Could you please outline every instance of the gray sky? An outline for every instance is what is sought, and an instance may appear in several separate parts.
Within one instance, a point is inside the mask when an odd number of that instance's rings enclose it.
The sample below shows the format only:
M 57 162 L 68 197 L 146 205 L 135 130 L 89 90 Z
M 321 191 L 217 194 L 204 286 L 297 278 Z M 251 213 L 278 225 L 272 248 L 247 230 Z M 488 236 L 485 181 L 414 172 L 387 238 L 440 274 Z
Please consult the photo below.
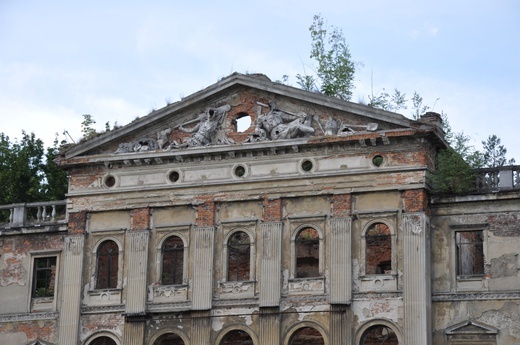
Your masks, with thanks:
M 471 136 L 476 147 L 491 134 L 497 134 L 508 149 L 508 158 L 515 157 L 520 164 L 520 153 L 517 124 L 520 113 L 520 2 L 516 0 L 459 0 L 413 1 L 409 0 L 323 1 L 292 0 L 206 1 L 72 1 L 0 0 L 0 130 L 13 140 L 20 137 L 22 130 L 33 132 L 49 146 L 57 132 L 60 140 L 65 129 L 77 140 L 81 137 L 82 114 L 92 114 L 98 130 L 103 130 L 106 123 L 123 125 L 214 83 L 233 72 L 265 74 L 273 80 L 280 80 L 284 74 L 290 76 L 288 83 L 296 86 L 295 75 L 313 71 L 309 56 L 311 41 L 308 29 L 315 14 L 321 14 L 328 24 L 342 29 L 354 60 L 359 63 L 352 102 L 367 101 L 369 95 L 397 88 L 411 97 L 416 90 L 433 111 L 447 113 L 454 131 L 462 131 Z M 408 117 L 412 111 L 408 109 L 399 111 Z

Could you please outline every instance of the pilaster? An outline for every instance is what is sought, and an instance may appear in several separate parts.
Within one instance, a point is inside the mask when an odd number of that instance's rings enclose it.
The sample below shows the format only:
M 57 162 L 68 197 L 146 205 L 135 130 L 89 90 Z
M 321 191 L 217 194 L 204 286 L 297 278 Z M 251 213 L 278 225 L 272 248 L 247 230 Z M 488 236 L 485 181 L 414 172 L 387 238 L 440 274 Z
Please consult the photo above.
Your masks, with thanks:
M 422 212 L 403 214 L 403 293 L 404 315 L 404 328 L 403 332 L 405 345 L 412 345 L 419 344 L 430 345 L 432 340 L 431 335 L 431 287 L 430 264 L 430 241 L 429 237 L 430 227 L 430 222 L 428 217 Z
M 345 218 L 330 219 L 330 304 L 350 304 L 352 292 L 351 263 L 351 227 L 352 221 L 350 217 Z
M 259 344 L 280 344 L 280 329 L 281 327 L 280 312 L 278 307 L 266 307 L 260 308 L 259 319 L 260 334 L 259 335 Z
M 260 307 L 274 307 L 279 305 L 281 293 L 281 264 L 282 232 L 283 226 L 282 222 L 268 222 L 260 224 L 260 233 L 262 240 L 262 254 L 260 258 L 260 302 L 259 300 Z
M 212 306 L 213 265 L 214 257 L 214 227 L 196 227 L 193 229 L 194 239 L 193 274 L 192 297 L 192 310 L 209 310 Z
M 62 297 L 60 309 L 59 328 L 59 344 L 64 345 L 77 344 L 79 337 L 80 301 L 81 301 L 82 281 L 84 246 L 84 242 L 85 236 L 82 234 L 65 237 L 64 255 L 63 262 L 63 274 Z

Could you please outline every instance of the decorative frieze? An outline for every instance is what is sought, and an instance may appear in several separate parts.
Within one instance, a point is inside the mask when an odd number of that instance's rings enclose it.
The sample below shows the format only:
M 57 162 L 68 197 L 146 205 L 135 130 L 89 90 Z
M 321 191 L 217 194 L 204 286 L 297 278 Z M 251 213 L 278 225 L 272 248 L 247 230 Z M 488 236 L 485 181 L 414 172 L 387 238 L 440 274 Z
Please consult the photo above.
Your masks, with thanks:
M 219 282 L 218 289 L 217 293 L 220 298 L 227 299 L 234 298 L 232 299 L 239 298 L 237 299 L 246 298 L 250 298 L 254 296 L 255 290 L 255 281 L 239 281 L 237 282 Z
M 162 303 L 179 302 L 186 301 L 188 297 L 188 285 L 165 285 L 161 286 L 155 286 L 149 287 L 148 301 L 155 303 Z
M 292 279 L 288 280 L 286 287 L 284 291 L 285 293 L 293 295 L 294 294 L 325 294 L 325 278 L 308 278 L 306 279 Z

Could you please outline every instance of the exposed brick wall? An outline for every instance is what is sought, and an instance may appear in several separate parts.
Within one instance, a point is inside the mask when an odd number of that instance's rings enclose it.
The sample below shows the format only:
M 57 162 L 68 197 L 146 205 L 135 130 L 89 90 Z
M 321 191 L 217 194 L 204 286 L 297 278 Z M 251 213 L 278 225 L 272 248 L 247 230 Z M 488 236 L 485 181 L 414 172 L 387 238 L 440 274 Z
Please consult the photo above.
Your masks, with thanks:
M 514 237 L 519 236 L 520 232 L 520 213 L 512 212 L 511 213 L 495 214 L 488 215 L 487 220 L 489 224 L 489 230 L 493 232 L 495 236 L 506 237 Z
M 150 228 L 150 209 L 148 208 L 142 208 L 138 209 L 135 209 L 131 211 L 131 230 L 146 230 Z
M 24 333 L 27 337 L 27 341 L 31 342 L 37 340 L 37 339 L 49 342 L 50 343 L 57 343 L 57 333 L 58 327 L 55 320 L 47 320 L 43 321 L 32 321 L 22 322 L 4 323 L 0 324 L 0 334 Z
M 332 195 L 332 217 L 339 218 L 344 218 L 350 216 L 351 214 L 352 197 L 351 194 L 343 194 L 339 195 Z
M 96 166 L 80 167 L 74 168 L 69 171 L 69 190 L 73 190 L 77 188 L 83 189 L 91 185 L 102 175 L 104 167 L 100 165 L 101 166 Z
M 265 196 L 263 203 L 263 220 L 266 221 L 278 221 L 282 220 L 282 200 L 280 199 L 269 199 Z
M 402 192 L 403 203 L 403 207 L 405 212 L 423 212 L 428 211 L 428 197 L 427 193 L 425 189 L 416 189 L 414 190 L 407 190 Z
M 205 198 L 203 203 L 199 204 L 197 208 L 197 212 L 196 225 L 199 226 L 213 226 L 215 223 L 215 201 L 211 198 Z
M 68 228 L 69 235 L 70 234 L 77 234 L 84 233 L 86 228 L 87 211 L 79 211 L 81 212 L 69 213 Z

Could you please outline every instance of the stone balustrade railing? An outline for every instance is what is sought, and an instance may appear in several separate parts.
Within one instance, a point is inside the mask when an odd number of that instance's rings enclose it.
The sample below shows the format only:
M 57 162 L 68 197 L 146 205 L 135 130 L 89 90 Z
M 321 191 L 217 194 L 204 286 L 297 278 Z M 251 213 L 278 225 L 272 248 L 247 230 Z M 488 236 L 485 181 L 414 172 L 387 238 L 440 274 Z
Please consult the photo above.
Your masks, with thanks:
M 478 169 L 476 179 L 476 190 L 479 192 L 494 192 L 512 190 L 520 190 L 520 165 L 512 165 L 510 166 L 503 166 L 499 167 Z
M 34 226 L 42 225 L 63 224 L 67 222 L 66 200 L 60 200 L 58 201 L 39 202 L 27 203 L 21 203 L 6 205 L 0 205 L 0 227 L 4 228 Z

